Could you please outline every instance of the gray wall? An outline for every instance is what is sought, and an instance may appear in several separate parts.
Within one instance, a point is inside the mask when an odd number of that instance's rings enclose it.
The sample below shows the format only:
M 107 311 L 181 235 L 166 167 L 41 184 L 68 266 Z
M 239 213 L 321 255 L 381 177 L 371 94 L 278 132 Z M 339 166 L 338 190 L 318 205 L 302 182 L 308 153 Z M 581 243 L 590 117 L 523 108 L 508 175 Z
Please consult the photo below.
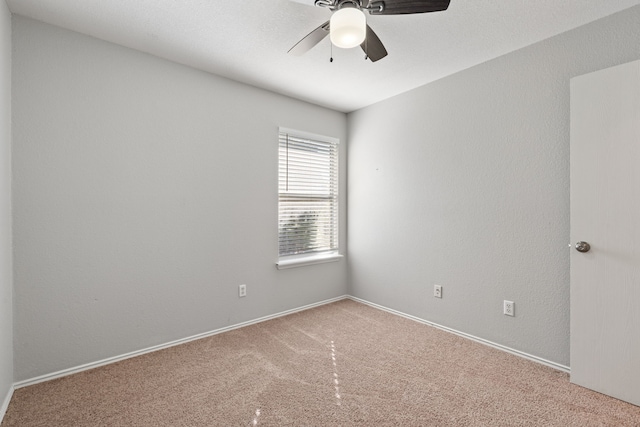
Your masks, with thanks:
M 507 55 L 382 102 L 349 115 L 349 258 L 350 294 L 476 336 L 564 365 L 569 365 L 569 108 L 569 78 L 640 58 L 640 7 L 636 7 Z M 502 315 L 502 300 L 516 301 L 516 318 Z M 433 298 L 433 284 L 443 285 L 443 300 Z
M 349 124 L 349 292 L 353 295 L 560 363 L 568 365 L 569 107 L 569 78 L 640 58 L 640 7 L 636 7 L 359 111 L 345 115 L 226 80 L 135 51 L 24 18 L 14 17 L 13 52 L 13 112 L 15 379 L 19 381 L 342 295 L 347 291 L 346 261 L 281 271 L 275 269 L 277 250 L 277 126 L 284 126 L 337 137 L 344 141 Z M 10 17 L 2 1 L 1 148 L 1 291 L 0 394 L 12 383 L 10 160 Z M 515 300 L 517 317 L 511 319 L 501 314 L 502 299 Z M 445 286 L 442 301 L 431 296 L 434 283 Z M 237 299 L 237 284 L 248 283 L 248 298 Z M 346 217 L 343 208 L 341 246 L 346 249 Z M 347 144 L 342 144 L 342 168 L 345 172 Z M 346 199 L 345 178 L 341 187 L 343 207 Z
M 346 293 L 346 261 L 277 271 L 277 135 L 278 125 L 340 138 L 346 138 L 346 115 L 220 78 L 145 54 L 25 18 L 14 17 L 13 91 L 14 153 L 15 376 L 18 381 L 336 297 Z M 248 285 L 248 297 L 239 300 L 236 289 L 241 282 Z M 342 247 L 346 248 L 346 213 L 341 219 Z M 346 166 L 346 144 L 341 144 L 342 168 Z M 346 201 L 346 178 L 342 181 L 342 203 Z
M 11 191 L 11 15 L 4 1 L 0 1 L 0 129 L 0 406 L 1 408 L 13 382 L 13 302 L 12 291 L 13 287 L 12 270 Z

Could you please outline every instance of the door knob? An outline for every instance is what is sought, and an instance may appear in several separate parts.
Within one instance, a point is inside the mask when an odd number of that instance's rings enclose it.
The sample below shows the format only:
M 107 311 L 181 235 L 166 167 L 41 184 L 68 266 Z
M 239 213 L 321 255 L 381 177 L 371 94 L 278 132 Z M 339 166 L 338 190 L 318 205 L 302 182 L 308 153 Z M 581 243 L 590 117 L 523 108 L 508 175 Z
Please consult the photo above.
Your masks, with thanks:
M 576 243 L 576 250 L 580 252 L 585 253 L 589 251 L 590 249 L 590 244 L 586 242 L 582 241 L 580 241 Z

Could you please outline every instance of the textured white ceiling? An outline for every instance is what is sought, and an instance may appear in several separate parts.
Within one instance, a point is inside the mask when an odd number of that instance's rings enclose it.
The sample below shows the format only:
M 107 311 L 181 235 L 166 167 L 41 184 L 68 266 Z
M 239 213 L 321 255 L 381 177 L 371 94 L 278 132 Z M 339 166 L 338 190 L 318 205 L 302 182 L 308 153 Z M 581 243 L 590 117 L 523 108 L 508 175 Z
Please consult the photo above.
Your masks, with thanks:
M 207 0 L 6 0 L 12 12 L 83 33 L 246 83 L 345 112 L 355 110 L 608 15 L 639 4 L 640 0 L 452 0 L 448 11 L 428 14 L 392 16 L 368 16 L 368 22 L 387 48 L 389 56 L 375 63 L 365 60 L 361 49 L 333 49 L 334 62 L 330 63 L 330 43 L 328 37 L 302 57 L 288 55 L 287 51 L 300 39 L 329 18 L 330 11 L 305 4 L 314 0 Z

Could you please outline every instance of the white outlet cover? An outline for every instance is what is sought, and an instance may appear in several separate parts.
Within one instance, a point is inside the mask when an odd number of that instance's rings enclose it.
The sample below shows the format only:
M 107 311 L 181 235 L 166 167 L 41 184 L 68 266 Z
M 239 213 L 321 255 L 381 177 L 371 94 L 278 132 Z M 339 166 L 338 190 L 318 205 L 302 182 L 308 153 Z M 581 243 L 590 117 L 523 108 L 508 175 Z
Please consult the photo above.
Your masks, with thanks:
M 504 300 L 503 307 L 503 313 L 506 315 L 511 316 L 515 316 L 515 302 L 511 301 Z

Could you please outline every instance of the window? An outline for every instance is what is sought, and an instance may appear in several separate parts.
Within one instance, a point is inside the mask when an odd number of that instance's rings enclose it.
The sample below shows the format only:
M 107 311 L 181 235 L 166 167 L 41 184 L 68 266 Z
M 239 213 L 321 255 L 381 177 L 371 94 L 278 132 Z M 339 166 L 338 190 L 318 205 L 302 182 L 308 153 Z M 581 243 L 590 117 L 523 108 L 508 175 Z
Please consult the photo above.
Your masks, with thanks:
M 282 268 L 335 260 L 339 258 L 338 249 L 338 140 L 281 128 L 279 134 L 279 214 L 278 218 L 279 244 L 279 255 L 278 268 Z

